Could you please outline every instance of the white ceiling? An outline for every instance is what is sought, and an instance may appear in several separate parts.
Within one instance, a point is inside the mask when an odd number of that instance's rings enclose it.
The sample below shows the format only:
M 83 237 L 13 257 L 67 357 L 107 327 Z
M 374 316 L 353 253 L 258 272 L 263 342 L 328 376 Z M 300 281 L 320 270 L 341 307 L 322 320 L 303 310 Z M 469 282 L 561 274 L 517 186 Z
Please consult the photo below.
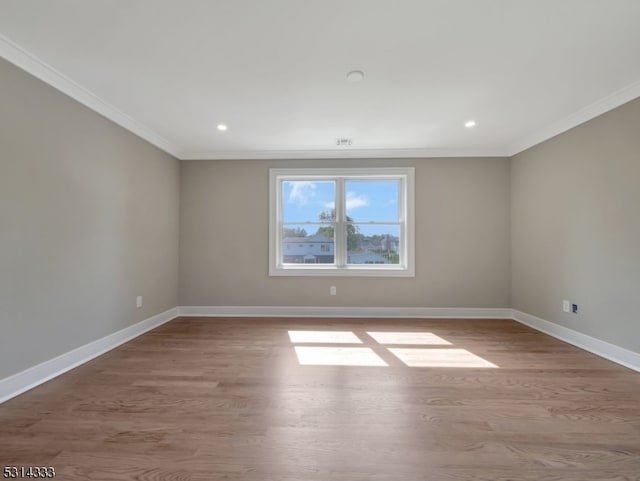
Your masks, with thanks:
M 179 158 L 403 157 L 416 156 L 511 155 L 640 95 L 640 0 L 117 0 L 1 0 L 0 5 L 0 55 Z M 354 69 L 366 72 L 362 83 L 347 82 L 346 74 Z M 336 147 L 337 137 L 353 138 L 351 147 Z M 463 127 L 470 118 L 478 122 L 474 130 Z M 225 133 L 215 129 L 219 122 L 230 126 Z

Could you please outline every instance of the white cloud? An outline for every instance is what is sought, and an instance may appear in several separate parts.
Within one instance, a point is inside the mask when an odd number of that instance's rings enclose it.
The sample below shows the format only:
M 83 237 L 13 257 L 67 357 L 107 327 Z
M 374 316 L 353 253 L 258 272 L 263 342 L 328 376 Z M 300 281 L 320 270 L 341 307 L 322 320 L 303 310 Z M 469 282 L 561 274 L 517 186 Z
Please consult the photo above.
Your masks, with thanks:
M 353 192 L 347 192 L 346 199 L 346 206 L 348 210 L 355 209 L 361 207 L 365 207 L 369 205 L 368 199 L 364 196 L 360 196 Z M 328 202 L 324 204 L 324 208 L 331 209 L 335 209 L 335 202 Z
M 369 202 L 367 198 L 363 196 L 360 196 L 353 192 L 347 192 L 346 201 L 346 206 L 349 210 L 368 206 Z
M 288 202 L 293 203 L 299 205 L 304 205 L 308 203 L 309 198 L 314 197 L 316 193 L 315 192 L 316 186 L 314 182 L 306 181 L 293 181 L 289 183 L 292 184 L 292 189 L 290 193 L 288 198 Z

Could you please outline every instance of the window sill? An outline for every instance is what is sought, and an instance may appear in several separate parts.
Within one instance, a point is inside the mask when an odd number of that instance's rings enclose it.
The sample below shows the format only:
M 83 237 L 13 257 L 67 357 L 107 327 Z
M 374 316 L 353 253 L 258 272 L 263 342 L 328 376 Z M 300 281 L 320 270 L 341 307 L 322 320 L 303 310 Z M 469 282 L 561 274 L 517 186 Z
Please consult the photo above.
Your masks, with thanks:
M 271 267 L 269 271 L 269 276 L 318 277 L 415 277 L 415 270 L 402 267 L 387 267 L 387 268 L 355 266 L 344 267 L 324 266 L 311 268 L 301 265 L 294 265 L 285 267 Z

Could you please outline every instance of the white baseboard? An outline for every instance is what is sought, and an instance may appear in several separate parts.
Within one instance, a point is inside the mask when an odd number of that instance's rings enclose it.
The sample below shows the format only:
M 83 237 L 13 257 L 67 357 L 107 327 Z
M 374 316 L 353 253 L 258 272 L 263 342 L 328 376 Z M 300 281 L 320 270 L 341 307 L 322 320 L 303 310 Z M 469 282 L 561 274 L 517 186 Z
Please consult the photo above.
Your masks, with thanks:
M 537 317 L 514 309 L 511 314 L 513 319 L 523 324 L 556 338 L 636 371 L 640 371 L 640 354 L 598 339 Z
M 0 403 L 12 398 L 97 357 L 144 333 L 178 317 L 178 308 L 172 308 L 126 328 L 87 344 L 11 376 L 0 380 Z
M 455 318 L 464 319 L 468 318 L 479 319 L 512 319 L 512 311 L 508 308 L 446 308 L 408 307 L 332 307 L 288 306 L 183 306 L 178 308 L 180 316 L 205 317 L 311 317 L 334 318 Z
M 419 318 L 442 319 L 512 319 L 551 336 L 634 370 L 640 371 L 640 354 L 592 337 L 520 311 L 507 308 L 472 308 L 382 307 L 320 307 L 298 306 L 182 306 L 177 308 L 180 316 L 201 317 L 296 317 L 305 318 L 310 317 L 333 318 Z
M 473 308 L 379 307 L 318 307 L 296 306 L 183 306 L 173 308 L 133 325 L 6 378 L 0 380 L 0 403 L 12 398 L 117 347 L 126 342 L 179 316 L 202 317 L 296 317 L 349 318 L 420 318 L 443 319 L 513 319 L 525 325 L 624 366 L 640 372 L 640 354 L 578 332 L 523 312 L 506 308 Z

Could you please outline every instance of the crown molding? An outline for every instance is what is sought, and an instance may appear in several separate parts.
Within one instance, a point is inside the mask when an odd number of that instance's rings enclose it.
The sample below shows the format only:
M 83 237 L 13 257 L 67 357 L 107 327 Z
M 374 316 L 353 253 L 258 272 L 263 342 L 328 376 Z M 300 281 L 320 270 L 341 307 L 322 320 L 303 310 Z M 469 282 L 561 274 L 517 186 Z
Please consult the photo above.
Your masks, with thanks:
M 89 108 L 150 143 L 175 157 L 180 158 L 180 149 L 148 127 L 142 124 L 63 74 L 53 67 L 22 48 L 4 36 L 0 34 L 0 56 L 16 66 L 51 86 Z
M 233 160 L 240 159 L 244 160 L 259 159 L 359 159 L 384 158 L 434 158 L 457 157 L 508 157 L 508 151 L 504 149 L 431 149 L 427 148 L 421 149 L 357 149 L 346 148 L 342 149 L 292 150 L 257 150 L 235 151 L 218 151 L 184 152 L 180 160 Z
M 555 122 L 548 126 L 532 134 L 528 135 L 512 145 L 506 154 L 507 156 L 511 157 L 519 153 L 586 122 L 637 98 L 640 97 L 640 80 L 627 86 L 579 110 L 559 121 Z
M 223 160 L 246 159 L 337 159 L 408 158 L 486 157 L 511 157 L 626 103 L 640 97 L 640 81 L 631 84 L 534 133 L 528 135 L 506 148 L 502 147 L 493 149 L 447 149 L 427 148 L 405 149 L 350 149 L 291 150 L 187 151 L 183 150 L 148 127 L 128 115 L 5 37 L 0 34 L 0 56 L 18 67 L 162 150 L 181 160 Z

